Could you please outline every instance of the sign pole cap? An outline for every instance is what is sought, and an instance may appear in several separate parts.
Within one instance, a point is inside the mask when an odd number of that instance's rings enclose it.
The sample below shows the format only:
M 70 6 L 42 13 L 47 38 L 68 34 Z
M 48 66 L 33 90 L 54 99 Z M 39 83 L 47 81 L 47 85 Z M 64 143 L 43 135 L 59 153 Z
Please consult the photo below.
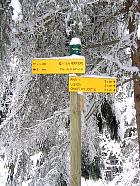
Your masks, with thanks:
M 70 44 L 70 55 L 74 55 L 73 54 L 77 55 L 81 55 L 81 42 L 80 38 L 72 38 Z

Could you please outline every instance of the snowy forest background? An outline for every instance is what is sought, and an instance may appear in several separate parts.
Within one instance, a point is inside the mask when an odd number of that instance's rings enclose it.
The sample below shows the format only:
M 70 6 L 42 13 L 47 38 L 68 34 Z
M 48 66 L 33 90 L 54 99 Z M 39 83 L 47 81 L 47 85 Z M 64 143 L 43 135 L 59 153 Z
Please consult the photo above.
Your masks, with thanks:
M 82 114 L 82 175 L 83 179 L 90 180 L 90 185 L 129 186 L 136 186 L 140 185 L 139 172 L 139 148 L 135 106 L 134 99 L 134 81 L 139 82 L 139 66 L 135 66 L 133 62 L 133 55 L 138 51 L 139 43 L 138 32 L 140 20 L 140 2 L 137 0 L 31 0 L 19 0 L 20 10 L 18 17 L 13 20 L 13 4 L 18 2 L 8 0 L 0 0 L 0 186 L 23 186 L 27 185 L 32 186 L 69 186 L 69 127 L 70 123 L 69 114 L 69 94 L 67 86 L 68 79 L 68 75 L 31 75 L 31 59 L 38 57 L 56 57 L 69 55 L 69 44 L 72 37 L 79 37 L 82 42 L 82 54 L 86 59 L 87 74 L 91 74 L 105 76 L 112 76 L 117 78 L 117 94 L 110 94 L 88 93 L 84 94 L 84 110 Z

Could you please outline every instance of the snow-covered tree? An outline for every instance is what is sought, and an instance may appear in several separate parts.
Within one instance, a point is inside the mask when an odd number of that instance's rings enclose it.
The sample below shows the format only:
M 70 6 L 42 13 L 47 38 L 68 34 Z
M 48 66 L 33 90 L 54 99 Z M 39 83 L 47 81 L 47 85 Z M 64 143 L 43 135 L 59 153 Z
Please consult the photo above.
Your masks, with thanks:
M 9 0 L 1 0 L 0 3 L 0 57 L 1 61 L 4 56 L 6 51 L 6 46 L 9 45 L 10 45 L 10 39 L 8 34 L 11 30 L 10 25 L 12 20 L 12 16 L 13 8 L 9 5 L 11 1 Z

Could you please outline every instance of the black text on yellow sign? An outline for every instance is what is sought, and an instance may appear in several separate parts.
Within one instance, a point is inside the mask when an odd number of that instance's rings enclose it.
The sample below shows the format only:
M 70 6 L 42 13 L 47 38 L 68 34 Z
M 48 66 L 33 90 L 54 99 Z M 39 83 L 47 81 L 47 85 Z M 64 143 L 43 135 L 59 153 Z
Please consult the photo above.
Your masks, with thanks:
M 73 77 L 71 77 L 73 76 L 69 77 L 69 92 L 89 92 L 106 93 L 116 93 L 116 78 L 108 78 L 104 77 L 106 78 L 94 77 L 75 77 L 77 76 Z
M 32 62 L 32 74 L 74 74 L 84 74 L 85 72 L 85 59 L 82 55 L 81 57 L 75 58 L 68 57 L 56 58 L 42 58 L 33 59 Z

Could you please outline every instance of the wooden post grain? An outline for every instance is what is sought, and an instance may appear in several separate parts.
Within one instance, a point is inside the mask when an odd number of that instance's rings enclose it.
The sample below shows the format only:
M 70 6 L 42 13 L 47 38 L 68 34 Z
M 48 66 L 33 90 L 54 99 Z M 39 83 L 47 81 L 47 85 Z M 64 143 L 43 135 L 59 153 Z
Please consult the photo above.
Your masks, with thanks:
M 70 93 L 70 186 L 81 186 L 81 122 L 80 105 L 80 96 L 76 93 L 72 93 L 74 92 Z

